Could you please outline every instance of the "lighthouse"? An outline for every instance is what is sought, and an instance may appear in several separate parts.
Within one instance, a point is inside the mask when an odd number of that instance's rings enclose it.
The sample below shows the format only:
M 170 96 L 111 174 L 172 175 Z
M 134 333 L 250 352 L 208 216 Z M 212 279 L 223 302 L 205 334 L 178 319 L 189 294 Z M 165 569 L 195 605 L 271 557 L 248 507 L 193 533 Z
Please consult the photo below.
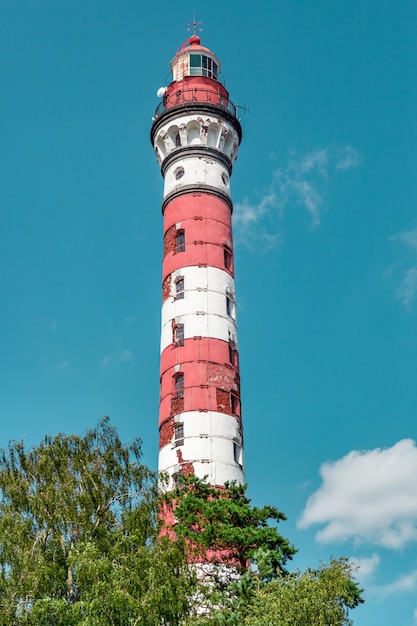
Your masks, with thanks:
M 233 206 L 230 187 L 230 180 L 242 135 L 241 125 L 222 78 L 220 60 L 207 48 L 202 46 L 199 37 L 195 33 L 178 50 L 170 64 L 172 79 L 168 86 L 157 90 L 161 101 L 156 110 L 151 129 L 151 140 L 164 181 L 162 208 L 163 226 L 162 299 L 160 358 L 159 471 L 166 473 L 169 480 L 168 489 L 172 489 L 181 474 L 205 478 L 212 486 L 222 486 L 227 482 L 244 483 L 243 439 L 240 385 L 232 220 Z

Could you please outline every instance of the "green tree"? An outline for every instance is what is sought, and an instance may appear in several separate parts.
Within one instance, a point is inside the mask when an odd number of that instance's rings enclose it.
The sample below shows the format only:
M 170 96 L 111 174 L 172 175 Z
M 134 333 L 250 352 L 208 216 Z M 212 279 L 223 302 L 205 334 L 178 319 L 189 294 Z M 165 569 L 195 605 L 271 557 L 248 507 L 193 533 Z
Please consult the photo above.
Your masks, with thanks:
M 263 568 L 271 572 L 284 571 L 287 562 L 296 552 L 294 546 L 278 532 L 276 523 L 286 519 L 285 515 L 274 506 L 253 507 L 245 494 L 246 485 L 227 484 L 222 488 L 212 486 L 192 475 L 188 477 L 181 477 L 175 489 L 165 496 L 166 503 L 175 509 L 175 524 L 173 529 L 177 538 L 185 541 L 189 557 L 196 561 L 210 551 L 212 562 L 232 561 L 240 572 L 246 571 L 249 561 L 255 560 L 262 550 Z
M 187 559 L 194 564 L 200 580 L 205 582 L 196 593 L 200 601 L 200 613 L 189 623 L 206 624 L 214 623 L 223 626 L 241 625 L 251 603 L 256 587 L 277 575 L 286 571 L 285 567 L 296 551 L 293 545 L 278 532 L 277 523 L 287 518 L 275 506 L 253 507 L 245 494 L 246 486 L 228 483 L 222 488 L 215 487 L 192 475 L 179 477 L 176 488 L 165 495 L 165 505 L 174 512 L 172 528 L 167 529 L 184 544 Z M 250 563 L 256 566 L 256 576 L 247 572 Z
M 323 564 L 317 569 L 308 569 L 304 572 L 300 572 L 282 575 L 262 586 L 251 598 L 242 626 L 304 626 L 340 626 L 352 624 L 348 612 L 363 602 L 360 589 L 354 579 L 354 568 L 347 559 L 341 558 L 337 560 L 333 559 L 329 564 Z
M 349 609 L 353 609 L 363 602 L 362 591 L 354 579 L 354 568 L 346 558 L 332 559 L 329 564 L 323 564 L 316 570 L 308 568 L 305 572 L 289 573 L 280 573 L 275 579 L 264 582 L 259 586 L 258 573 L 247 571 L 238 582 L 233 583 L 223 597 L 224 603 L 223 607 L 218 606 L 209 614 L 203 615 L 185 623 L 189 626 L 347 626 L 353 623 L 349 618 Z
M 243 487 L 232 484 L 219 489 L 191 476 L 161 500 L 156 475 L 141 463 L 141 442 L 136 439 L 130 445 L 124 446 L 106 417 L 83 436 L 69 435 L 46 436 L 39 446 L 26 449 L 22 442 L 10 442 L 8 448 L 0 451 L 0 613 L 2 626 L 171 626 L 198 624 L 208 626 L 325 626 L 348 624 L 346 611 L 362 601 L 360 591 L 353 579 L 351 565 L 343 559 L 304 573 L 289 574 L 286 568 L 296 549 L 277 531 L 277 524 L 286 517 L 274 507 L 252 507 Z M 196 564 L 204 561 L 209 552 L 211 565 L 220 574 L 212 576 L 210 585 L 202 584 Z M 160 534 L 163 508 L 172 514 L 175 509 L 175 524 L 164 537 Z
M 59 435 L 45 437 L 39 446 L 26 450 L 22 442 L 10 442 L 8 448 L 0 452 L 0 611 L 3 626 L 35 625 L 40 626 L 130 626 L 142 624 L 148 626 L 177 625 L 188 611 L 195 583 L 193 571 L 185 565 L 181 541 L 175 542 L 158 538 L 158 497 L 156 476 L 140 462 L 142 445 L 137 439 L 127 446 L 123 446 L 116 432 L 106 417 L 95 429 L 88 430 L 83 437 Z
M 354 579 L 354 568 L 347 559 L 332 560 L 328 565 L 323 564 L 317 569 L 308 569 L 304 572 L 289 573 L 285 567 L 296 551 L 290 542 L 279 534 L 276 523 L 287 518 L 274 507 L 252 507 L 245 493 L 245 487 L 232 484 L 222 488 L 213 487 L 191 475 L 187 478 L 182 477 L 176 489 L 164 498 L 175 511 L 175 524 L 172 529 L 178 538 L 184 541 L 188 557 L 196 562 L 203 561 L 209 549 L 211 561 L 219 565 L 218 576 L 212 576 L 209 588 L 213 593 L 205 597 L 205 611 L 186 623 L 202 626 L 312 626 L 339 626 L 351 624 L 347 610 L 354 608 L 363 601 L 360 589 Z M 229 576 L 225 576 L 224 556 L 235 564 L 229 568 Z

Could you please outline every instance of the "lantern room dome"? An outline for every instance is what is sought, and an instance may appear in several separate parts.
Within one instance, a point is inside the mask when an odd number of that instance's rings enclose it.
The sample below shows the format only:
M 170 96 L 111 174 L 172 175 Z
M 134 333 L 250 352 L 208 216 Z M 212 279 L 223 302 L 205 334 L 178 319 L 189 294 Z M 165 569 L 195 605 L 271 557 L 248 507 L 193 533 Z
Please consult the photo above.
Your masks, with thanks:
M 220 68 L 220 63 L 217 57 L 207 48 L 200 45 L 200 37 L 197 35 L 193 35 L 180 47 L 170 64 L 173 81 L 178 82 L 189 76 L 199 76 L 219 80 Z

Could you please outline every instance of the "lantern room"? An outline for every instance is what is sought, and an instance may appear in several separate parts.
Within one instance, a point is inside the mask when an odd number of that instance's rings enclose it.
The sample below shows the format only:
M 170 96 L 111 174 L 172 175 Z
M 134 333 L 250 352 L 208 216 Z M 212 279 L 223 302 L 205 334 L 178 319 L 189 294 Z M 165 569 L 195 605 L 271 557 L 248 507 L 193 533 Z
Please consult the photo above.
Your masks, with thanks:
M 158 90 L 158 96 L 163 98 L 157 109 L 155 117 L 166 111 L 175 107 L 194 102 L 212 104 L 228 111 L 235 117 L 237 108 L 229 101 L 229 95 L 220 78 L 220 63 L 218 58 L 207 48 L 200 45 L 200 38 L 196 35 L 192 35 L 179 49 L 170 64 L 173 81 L 169 85 Z
M 217 81 L 220 73 L 220 62 L 210 50 L 200 45 L 200 38 L 195 34 L 180 48 L 170 65 L 173 78 L 174 81 L 180 81 L 189 76 L 203 76 Z

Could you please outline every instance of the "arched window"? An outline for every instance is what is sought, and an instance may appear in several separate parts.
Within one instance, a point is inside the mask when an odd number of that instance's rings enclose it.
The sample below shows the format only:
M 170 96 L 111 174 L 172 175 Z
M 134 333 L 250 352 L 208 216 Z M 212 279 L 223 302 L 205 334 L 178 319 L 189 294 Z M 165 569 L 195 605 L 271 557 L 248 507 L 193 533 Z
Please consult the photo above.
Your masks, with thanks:
M 201 142 L 200 136 L 201 134 L 201 127 L 200 123 L 196 120 L 191 120 L 187 125 L 187 137 L 188 145 L 199 145 Z
M 173 329 L 173 342 L 176 347 L 182 347 L 184 344 L 184 324 L 176 324 Z
M 233 447 L 234 459 L 235 463 L 237 463 L 242 469 L 243 457 L 243 452 L 242 448 L 238 443 L 234 442 L 233 443 Z
M 224 246 L 224 264 L 225 268 L 229 270 L 231 269 L 232 261 L 232 254 L 231 250 L 228 246 Z
M 233 415 L 238 416 L 240 415 L 240 400 L 239 396 L 235 393 L 231 392 L 230 397 L 230 399 L 231 411 Z
M 178 423 L 174 425 L 174 433 L 175 447 L 184 445 L 184 424 L 182 423 Z
M 234 320 L 236 317 L 236 310 L 234 298 L 230 293 L 226 294 L 226 311 L 228 316 Z
M 182 229 L 176 231 L 176 245 L 175 252 L 179 253 L 185 251 L 185 231 Z
M 175 384 L 175 396 L 176 398 L 183 397 L 184 395 L 184 375 L 182 372 L 178 372 L 180 373 L 175 374 L 174 378 Z
M 235 343 L 233 341 L 229 340 L 229 358 L 230 364 L 236 367 L 238 367 L 238 351 L 237 351 Z
M 175 300 L 184 299 L 185 286 L 185 282 L 184 277 L 178 277 L 175 282 Z

